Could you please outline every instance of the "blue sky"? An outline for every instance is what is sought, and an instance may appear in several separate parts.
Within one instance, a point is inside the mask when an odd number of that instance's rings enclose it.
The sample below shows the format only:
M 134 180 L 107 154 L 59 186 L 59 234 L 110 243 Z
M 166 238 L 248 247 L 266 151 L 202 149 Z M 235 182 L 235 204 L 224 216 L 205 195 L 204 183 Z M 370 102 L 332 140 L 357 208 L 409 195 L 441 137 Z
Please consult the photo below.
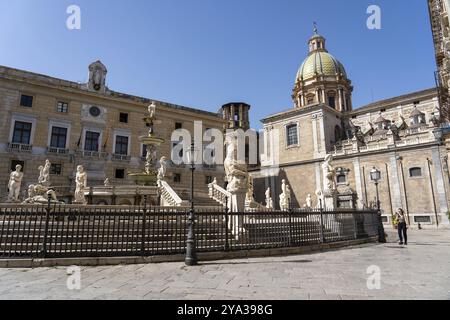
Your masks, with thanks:
M 0 64 L 75 81 L 86 81 L 88 64 L 98 59 L 102 60 L 109 70 L 107 85 L 114 90 L 212 111 L 217 111 L 222 104 L 232 101 L 243 101 L 252 105 L 251 114 L 252 126 L 257 128 L 263 116 L 292 107 L 291 92 L 297 71 L 307 54 L 307 41 L 312 34 L 312 21 L 318 22 L 320 33 L 327 38 L 327 49 L 344 64 L 355 88 L 353 96 L 354 106 L 361 106 L 374 101 L 434 86 L 435 60 L 426 0 L 226 0 L 94 0 L 0 0 Z M 372 4 L 380 5 L 382 12 L 382 30 L 370 30 L 366 28 L 367 7 Z M 82 18 L 81 30 L 66 29 L 67 7 L 76 3 L 81 9 Z

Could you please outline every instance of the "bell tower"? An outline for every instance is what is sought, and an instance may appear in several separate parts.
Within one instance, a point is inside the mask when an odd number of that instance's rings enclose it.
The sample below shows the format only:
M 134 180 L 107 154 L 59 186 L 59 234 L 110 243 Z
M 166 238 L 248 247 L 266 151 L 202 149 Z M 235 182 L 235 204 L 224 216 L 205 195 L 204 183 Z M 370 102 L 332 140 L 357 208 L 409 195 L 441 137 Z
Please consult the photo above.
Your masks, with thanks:
M 250 129 L 249 112 L 251 106 L 245 103 L 241 102 L 232 102 L 222 106 L 221 110 L 223 118 L 226 122 L 224 130 L 231 129 L 235 130 L 240 129 L 246 131 Z

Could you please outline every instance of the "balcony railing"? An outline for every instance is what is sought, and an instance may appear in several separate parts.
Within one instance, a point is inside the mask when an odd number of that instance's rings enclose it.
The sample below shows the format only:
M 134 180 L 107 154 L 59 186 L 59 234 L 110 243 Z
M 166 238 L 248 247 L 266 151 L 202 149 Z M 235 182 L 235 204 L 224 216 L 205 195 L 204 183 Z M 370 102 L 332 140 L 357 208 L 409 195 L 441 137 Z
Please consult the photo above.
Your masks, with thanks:
M 27 144 L 13 143 L 9 143 L 8 146 L 8 150 L 11 151 L 16 152 L 20 152 L 31 153 L 32 151 L 32 145 Z
M 48 147 L 47 149 L 47 153 L 49 154 L 65 156 L 69 154 L 69 149 L 61 148 Z
M 105 159 L 108 155 L 108 154 L 104 152 L 92 151 L 77 151 L 75 155 L 87 158 L 94 158 Z
M 131 157 L 127 155 L 113 154 L 112 156 L 112 160 L 117 161 L 130 161 L 131 159 Z

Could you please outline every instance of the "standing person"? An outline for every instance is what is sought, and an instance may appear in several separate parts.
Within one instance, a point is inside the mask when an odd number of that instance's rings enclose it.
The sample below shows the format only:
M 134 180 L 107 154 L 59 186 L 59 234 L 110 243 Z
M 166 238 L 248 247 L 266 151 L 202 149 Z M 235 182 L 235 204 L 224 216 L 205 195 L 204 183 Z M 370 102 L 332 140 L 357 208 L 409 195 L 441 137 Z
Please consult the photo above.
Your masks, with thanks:
M 407 245 L 407 226 L 405 214 L 403 209 L 399 208 L 398 209 L 396 213 L 396 218 L 398 222 L 398 232 L 400 241 L 399 244 L 402 245 L 404 244 Z

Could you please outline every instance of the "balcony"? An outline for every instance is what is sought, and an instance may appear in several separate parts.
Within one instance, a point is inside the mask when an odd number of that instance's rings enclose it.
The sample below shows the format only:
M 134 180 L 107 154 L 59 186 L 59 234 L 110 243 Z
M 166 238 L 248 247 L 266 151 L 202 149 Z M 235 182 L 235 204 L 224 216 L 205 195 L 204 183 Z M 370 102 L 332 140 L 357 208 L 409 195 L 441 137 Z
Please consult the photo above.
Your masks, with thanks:
M 92 151 L 78 151 L 77 150 L 76 155 L 84 158 L 101 159 L 106 159 L 108 155 L 108 154 L 104 152 Z
M 47 150 L 47 154 L 62 156 L 68 156 L 69 154 L 69 149 L 60 148 L 48 147 Z
M 112 155 L 112 160 L 115 161 L 130 161 L 131 159 L 131 157 L 127 155 L 115 154 Z
M 13 143 L 8 143 L 8 151 L 14 152 L 27 153 L 31 153 L 32 151 L 32 145 L 27 144 Z

